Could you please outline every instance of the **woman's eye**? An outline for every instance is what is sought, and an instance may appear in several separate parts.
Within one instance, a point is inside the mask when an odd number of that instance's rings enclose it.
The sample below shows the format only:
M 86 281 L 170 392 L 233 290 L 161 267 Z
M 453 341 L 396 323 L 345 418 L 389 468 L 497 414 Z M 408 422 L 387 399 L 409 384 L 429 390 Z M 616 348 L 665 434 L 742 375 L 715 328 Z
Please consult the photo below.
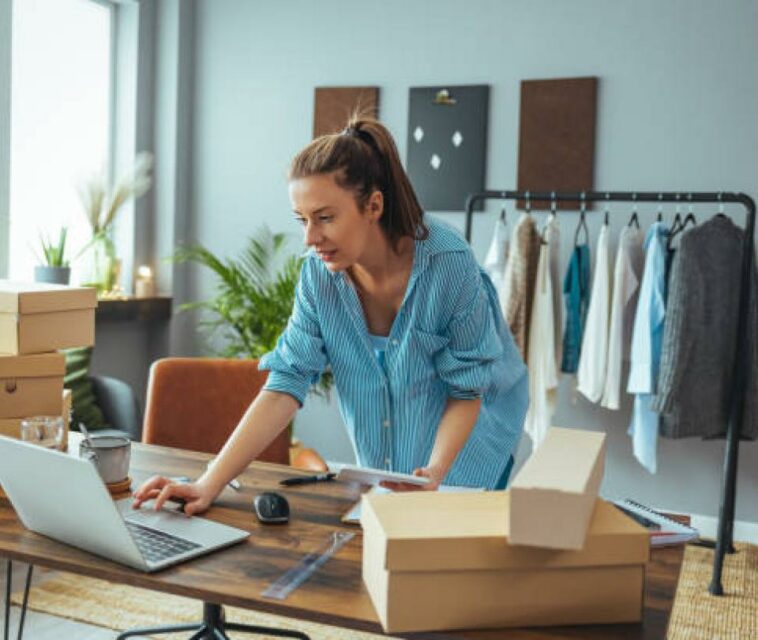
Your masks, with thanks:
M 332 221 L 333 217 L 334 216 L 329 215 L 325 215 L 323 216 L 319 216 L 319 221 L 322 222 L 328 222 Z
M 305 218 L 297 217 L 296 215 L 295 220 L 295 221 L 299 224 L 303 226 L 306 224 L 306 220 Z

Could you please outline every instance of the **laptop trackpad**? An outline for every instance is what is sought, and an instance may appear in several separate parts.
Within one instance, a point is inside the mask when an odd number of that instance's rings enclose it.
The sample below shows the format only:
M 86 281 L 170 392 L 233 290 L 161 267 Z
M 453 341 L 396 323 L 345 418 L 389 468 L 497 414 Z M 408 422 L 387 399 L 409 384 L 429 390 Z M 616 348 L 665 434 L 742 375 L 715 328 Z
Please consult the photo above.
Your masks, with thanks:
M 157 512 L 152 508 L 153 501 L 145 502 L 137 511 L 131 507 L 132 499 L 117 501 L 117 505 L 125 520 L 147 527 L 153 528 L 190 541 L 195 542 L 204 546 L 222 543 L 229 537 L 239 538 L 239 530 L 195 516 L 188 517 L 179 512 L 175 503 L 168 502 L 161 511 Z

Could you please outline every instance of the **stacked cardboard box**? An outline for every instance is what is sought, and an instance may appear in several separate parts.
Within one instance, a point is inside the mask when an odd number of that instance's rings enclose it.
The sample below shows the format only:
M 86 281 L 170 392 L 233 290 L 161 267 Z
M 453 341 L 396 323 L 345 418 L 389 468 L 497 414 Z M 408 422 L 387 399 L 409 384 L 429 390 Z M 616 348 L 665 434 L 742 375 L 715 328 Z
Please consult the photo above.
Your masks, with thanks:
M 645 566 L 650 554 L 648 531 L 596 495 L 603 467 L 604 439 L 578 430 L 561 430 L 554 434 L 558 442 L 546 441 L 534 456 L 524 478 L 513 480 L 519 491 L 527 491 L 514 500 L 517 492 L 418 492 L 399 494 L 366 494 L 363 499 L 361 522 L 364 531 L 363 579 L 386 633 L 459 629 L 633 622 L 641 620 Z M 559 443 L 564 456 L 556 458 L 551 453 Z M 555 527 L 546 540 L 541 527 L 546 526 Z M 512 541 L 513 531 L 527 546 Z M 545 513 L 554 509 L 558 512 L 552 521 Z
M 23 418 L 38 415 L 62 415 L 67 437 L 71 407 L 71 394 L 62 390 L 66 359 L 56 350 L 93 345 L 95 329 L 94 315 L 97 302 L 95 289 L 38 283 L 24 283 L 0 280 L 0 434 L 20 438 L 20 423 Z

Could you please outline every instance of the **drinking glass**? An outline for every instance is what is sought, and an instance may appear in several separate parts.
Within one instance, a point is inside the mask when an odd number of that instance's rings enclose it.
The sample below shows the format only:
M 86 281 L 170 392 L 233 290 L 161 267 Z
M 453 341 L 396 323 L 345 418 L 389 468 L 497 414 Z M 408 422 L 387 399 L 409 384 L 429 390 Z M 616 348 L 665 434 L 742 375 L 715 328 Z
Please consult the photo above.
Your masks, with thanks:
M 62 416 L 36 416 L 27 418 L 21 420 L 21 440 L 52 449 L 63 450 L 64 446 L 64 425 Z

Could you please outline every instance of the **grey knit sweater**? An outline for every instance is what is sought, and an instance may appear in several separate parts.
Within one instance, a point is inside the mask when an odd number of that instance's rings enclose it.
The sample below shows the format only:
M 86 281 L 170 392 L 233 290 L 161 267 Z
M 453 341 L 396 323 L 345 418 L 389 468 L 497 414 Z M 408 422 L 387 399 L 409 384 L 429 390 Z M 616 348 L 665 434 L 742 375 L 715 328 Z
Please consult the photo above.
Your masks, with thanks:
M 730 410 L 731 394 L 735 383 L 736 347 L 742 259 L 744 248 L 744 232 L 725 216 L 717 216 L 682 234 L 680 244 L 672 261 L 657 394 L 652 407 L 661 414 L 660 431 L 663 436 L 674 438 L 697 436 L 718 437 L 726 433 Z M 742 344 L 737 348 L 748 350 L 749 367 L 742 433 L 742 437 L 754 439 L 758 436 L 758 310 L 757 279 L 754 274 L 751 284 L 752 299 L 747 344 Z

